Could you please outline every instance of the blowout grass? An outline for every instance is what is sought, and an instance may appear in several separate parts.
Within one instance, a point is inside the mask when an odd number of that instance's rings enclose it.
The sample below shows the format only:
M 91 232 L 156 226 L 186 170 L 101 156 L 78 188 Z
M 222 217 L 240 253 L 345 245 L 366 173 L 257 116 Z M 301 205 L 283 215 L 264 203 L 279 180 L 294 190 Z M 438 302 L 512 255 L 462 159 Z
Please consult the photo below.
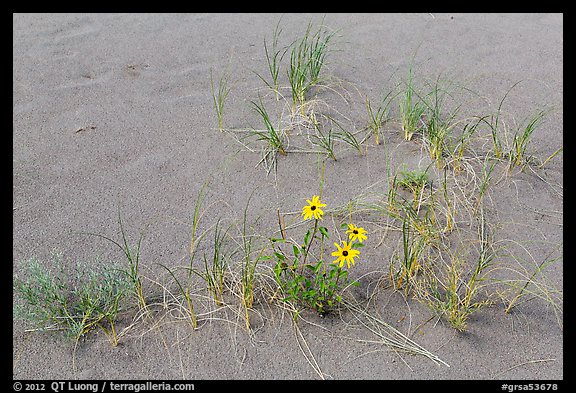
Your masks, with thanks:
M 527 154 L 527 149 L 533 134 L 536 129 L 542 122 L 546 114 L 545 110 L 540 110 L 526 120 L 525 124 L 519 125 L 513 136 L 512 146 L 508 154 L 508 158 L 511 166 L 518 166 L 523 168 L 529 161 L 529 158 Z
M 426 109 L 425 105 L 420 98 L 420 96 L 415 92 L 413 71 L 412 70 L 412 66 L 410 66 L 405 88 L 404 93 L 399 105 L 402 127 L 403 132 L 404 130 L 404 138 L 406 141 L 410 141 L 415 133 L 421 129 L 422 125 L 422 117 Z
M 435 160 L 440 166 L 442 158 L 448 155 L 450 148 L 453 130 L 457 123 L 456 117 L 460 108 L 461 104 L 457 105 L 451 112 L 447 113 L 446 106 L 448 105 L 447 101 L 452 97 L 448 87 L 441 86 L 440 81 L 440 76 L 438 76 L 430 92 L 423 101 L 426 108 L 426 116 L 427 120 L 424 129 L 423 136 L 429 150 L 431 158 Z
M 229 78 L 229 74 L 226 72 L 222 75 L 218 81 L 218 85 L 217 90 L 214 83 L 213 75 L 211 69 L 210 75 L 210 79 L 213 101 L 214 106 L 216 113 L 218 123 L 218 127 L 221 132 L 223 129 L 223 122 L 224 108 L 225 102 L 230 92 L 230 88 L 228 85 Z
M 371 102 L 367 96 L 365 102 L 365 106 L 367 111 L 368 117 L 368 127 L 372 135 L 374 136 L 376 145 L 380 145 L 381 141 L 382 133 L 381 129 L 383 124 L 389 119 L 389 111 L 392 101 L 395 97 L 395 95 L 392 95 L 392 90 L 385 95 L 381 99 L 377 107 L 373 108 Z
M 277 24 L 273 32 L 272 41 L 272 47 L 269 49 L 264 37 L 264 47 L 267 64 L 271 80 L 268 81 L 257 73 L 256 74 L 266 85 L 274 91 L 277 100 L 279 100 L 279 85 L 280 65 L 289 47 L 284 48 L 283 50 L 278 48 L 278 41 L 282 31 L 280 27 L 281 18 Z
M 306 100 L 306 94 L 312 87 L 320 83 L 321 79 L 321 72 L 325 65 L 330 42 L 334 36 L 335 32 L 330 33 L 321 25 L 314 33 L 312 30 L 312 22 L 310 22 L 305 32 L 303 37 L 297 40 L 291 45 L 290 60 L 287 70 L 287 75 L 292 93 L 293 105 L 293 111 L 299 105 L 303 105 Z

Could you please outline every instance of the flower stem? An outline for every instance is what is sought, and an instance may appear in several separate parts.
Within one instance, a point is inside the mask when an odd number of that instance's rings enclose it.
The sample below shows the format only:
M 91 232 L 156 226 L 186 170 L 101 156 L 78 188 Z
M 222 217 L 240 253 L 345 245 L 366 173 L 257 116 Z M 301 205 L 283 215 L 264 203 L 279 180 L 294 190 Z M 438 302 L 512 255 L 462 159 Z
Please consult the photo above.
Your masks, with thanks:
M 315 223 L 311 238 L 309 242 L 305 251 L 302 267 L 306 264 L 306 260 L 309 253 L 310 248 L 313 241 L 314 240 L 318 225 L 318 219 L 315 219 Z

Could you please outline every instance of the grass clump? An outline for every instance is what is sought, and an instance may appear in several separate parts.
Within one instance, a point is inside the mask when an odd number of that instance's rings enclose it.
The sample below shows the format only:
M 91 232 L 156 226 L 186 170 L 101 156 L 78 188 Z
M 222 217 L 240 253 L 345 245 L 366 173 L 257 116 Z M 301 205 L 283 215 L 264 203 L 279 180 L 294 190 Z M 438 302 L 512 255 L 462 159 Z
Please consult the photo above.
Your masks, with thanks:
M 272 41 L 272 47 L 269 49 L 264 37 L 264 49 L 271 81 L 268 81 L 257 73 L 256 74 L 266 85 L 274 91 L 277 100 L 279 100 L 279 85 L 280 65 L 289 47 L 284 48 L 284 50 L 278 49 L 278 41 L 282 31 L 280 28 L 280 20 L 279 20 L 273 32 Z
M 306 98 L 306 93 L 314 86 L 320 83 L 321 79 L 321 72 L 325 65 L 330 42 L 336 32 L 329 33 L 325 27 L 321 26 L 314 32 L 312 32 L 312 22 L 310 22 L 302 38 L 297 40 L 291 45 L 290 60 L 287 70 L 287 75 L 292 94 L 293 106 L 293 112 L 298 105 L 304 105 Z
M 422 117 L 426 109 L 426 106 L 415 91 L 413 84 L 413 76 L 412 67 L 410 67 L 403 96 L 399 106 L 401 119 L 402 129 L 404 132 L 404 138 L 406 141 L 410 141 L 415 133 L 421 129 L 422 123 Z
M 545 110 L 539 110 L 525 121 L 524 124 L 519 125 L 515 131 L 512 141 L 512 145 L 509 151 L 506 155 L 508 158 L 510 167 L 517 166 L 523 168 L 532 161 L 530 156 L 527 153 L 527 149 L 533 134 L 536 129 L 542 122 L 546 114 Z
M 255 193 L 253 192 L 248 200 L 244 210 L 242 224 L 241 248 L 240 252 L 242 257 L 240 267 L 240 286 L 241 300 L 244 310 L 246 328 L 250 329 L 250 317 L 249 310 L 253 308 L 254 302 L 254 293 L 257 267 L 260 262 L 267 259 L 264 253 L 267 247 L 257 247 L 256 243 L 257 239 L 255 235 L 248 233 L 247 217 L 250 201 Z M 258 255 L 254 256 L 255 252 Z
M 287 155 L 284 139 L 284 133 L 279 124 L 276 128 L 272 122 L 268 113 L 261 99 L 259 102 L 251 101 L 252 107 L 261 119 L 265 127 L 265 130 L 252 130 L 250 134 L 260 141 L 264 141 L 266 145 L 266 148 L 263 160 L 266 160 L 270 158 L 275 161 L 276 154 Z
M 478 244 L 476 257 L 471 252 L 469 257 L 476 260 L 471 271 L 466 271 L 466 258 L 457 253 L 448 252 L 449 261 L 444 263 L 444 276 L 429 275 L 426 279 L 429 284 L 422 293 L 431 308 L 439 315 L 444 317 L 452 327 L 459 331 L 466 330 L 469 317 L 483 307 L 493 303 L 487 296 L 480 300 L 478 299 L 481 289 L 488 283 L 488 275 L 495 262 L 496 254 L 492 237 L 485 222 L 483 211 L 479 217 L 478 234 L 477 242 L 465 242 L 461 245 L 469 251 L 474 244 Z
M 211 69 L 210 74 L 210 79 L 213 101 L 214 106 L 218 122 L 218 127 L 221 132 L 223 129 L 223 122 L 224 108 L 225 102 L 230 92 L 230 88 L 228 85 L 229 75 L 227 72 L 222 75 L 218 81 L 217 90 L 214 83 L 213 75 Z
M 376 145 L 381 145 L 382 129 L 381 131 L 382 126 L 389 118 L 389 109 L 393 99 L 395 96 L 392 95 L 392 90 L 383 96 L 378 105 L 378 106 L 373 108 L 368 96 L 365 100 L 365 106 L 367 111 L 368 117 L 368 128 L 372 136 L 374 136 Z
M 128 239 L 122 220 L 120 209 L 118 211 L 118 223 L 122 241 L 117 241 L 105 235 L 94 233 L 86 233 L 88 234 L 102 238 L 110 242 L 120 249 L 125 256 L 128 268 L 125 270 L 131 284 L 131 293 L 137 300 L 140 309 L 147 310 L 147 304 L 143 288 L 143 278 L 140 269 L 141 244 L 144 238 L 144 232 L 142 232 L 135 246 L 131 246 L 128 241 Z
M 431 184 L 430 178 L 427 171 L 423 170 L 416 169 L 411 171 L 403 170 L 400 172 L 399 176 L 396 181 L 396 185 L 407 190 L 411 192 L 413 196 L 413 200 L 415 205 L 420 201 L 420 198 L 424 189 Z
M 441 161 L 444 157 L 449 155 L 453 130 L 457 124 L 456 117 L 461 104 L 447 114 L 446 108 L 448 99 L 452 98 L 451 93 L 448 88 L 440 85 L 440 76 L 438 78 L 424 101 L 426 108 L 426 119 L 423 135 L 424 140 L 430 152 L 430 157 L 438 163 L 441 168 Z M 466 137 L 463 141 L 465 143 Z

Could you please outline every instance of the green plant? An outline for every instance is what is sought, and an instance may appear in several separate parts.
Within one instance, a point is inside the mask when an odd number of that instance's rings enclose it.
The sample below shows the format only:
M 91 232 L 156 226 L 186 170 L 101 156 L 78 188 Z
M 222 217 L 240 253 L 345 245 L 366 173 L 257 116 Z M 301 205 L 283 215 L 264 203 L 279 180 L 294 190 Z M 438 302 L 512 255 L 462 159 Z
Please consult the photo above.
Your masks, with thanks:
M 399 178 L 395 181 L 398 186 L 410 191 L 413 195 L 413 200 L 415 205 L 419 204 L 420 197 L 425 187 L 429 186 L 431 182 L 427 171 L 426 171 L 416 169 L 411 171 L 402 170 L 399 175 Z
M 120 208 L 118 210 L 118 222 L 122 240 L 120 243 L 107 236 L 95 233 L 87 233 L 87 234 L 100 237 L 112 243 L 122 251 L 128 263 L 128 268 L 125 272 L 129 278 L 133 294 L 136 298 L 140 308 L 145 310 L 147 307 L 146 300 L 143 289 L 143 281 L 140 269 L 140 257 L 141 243 L 144 238 L 144 230 L 141 234 L 135 247 L 131 247 L 128 242 L 128 240 L 121 217 Z
M 439 76 L 427 97 L 428 99 L 423 100 L 426 109 L 426 126 L 423 133 L 424 140 L 428 146 L 431 158 L 437 161 L 438 167 L 441 168 L 441 159 L 448 154 L 453 129 L 456 124 L 455 118 L 460 107 L 459 104 L 451 113 L 445 114 L 446 100 L 451 97 L 450 93 L 447 88 L 440 85 Z
M 499 104 L 497 110 L 495 114 L 490 115 L 490 121 L 486 120 L 487 116 L 479 119 L 484 122 L 490 128 L 494 154 L 496 158 L 502 158 L 503 154 L 504 154 L 500 137 L 498 136 L 503 104 L 507 97 L 514 87 L 518 85 L 522 81 L 518 81 L 511 86 L 505 94 Z
M 365 100 L 365 104 L 368 116 L 368 127 L 371 133 L 375 138 L 375 143 L 380 146 L 381 129 L 382 125 L 388 120 L 389 110 L 390 105 L 392 101 L 395 96 L 396 95 L 392 96 L 392 91 L 390 91 L 381 99 L 377 108 L 373 109 L 370 101 L 367 96 Z
M 101 262 L 97 260 L 92 265 L 77 263 L 73 275 L 66 273 L 62 265 L 61 254 L 55 251 L 52 255 L 51 265 L 57 267 L 60 273 L 54 274 L 50 272 L 34 257 L 27 261 L 24 267 L 24 271 L 27 277 L 23 279 L 16 275 L 13 280 L 13 291 L 20 301 L 14 307 L 14 317 L 25 319 L 33 323 L 39 330 L 62 330 L 66 336 L 78 341 L 84 335 L 97 328 L 101 329 L 108 337 L 112 346 L 117 346 L 120 339 L 115 326 L 121 307 L 121 303 L 128 292 L 130 284 L 123 270 L 109 266 L 102 267 Z
M 204 271 L 198 274 L 206 281 L 209 292 L 211 292 L 217 304 L 222 306 L 223 302 L 224 280 L 227 269 L 230 256 L 226 252 L 224 249 L 225 239 L 228 233 L 227 229 L 224 233 L 220 227 L 220 220 L 218 220 L 214 232 L 212 256 L 209 263 L 206 257 L 206 252 L 203 256 L 204 264 Z
M 559 326 L 562 327 L 562 292 L 555 289 L 546 283 L 543 279 L 545 269 L 552 264 L 562 260 L 564 256 L 560 255 L 553 258 L 554 253 L 561 251 L 562 243 L 552 250 L 538 263 L 525 247 L 524 250 L 529 256 L 529 261 L 517 255 L 510 254 L 520 268 L 507 267 L 504 269 L 513 272 L 515 276 L 519 276 L 519 279 L 512 278 L 503 280 L 499 278 L 493 281 L 503 284 L 508 287 L 510 295 L 508 295 L 503 298 L 506 307 L 504 312 L 511 313 L 518 306 L 524 303 L 537 299 L 542 300 L 552 307 L 557 319 Z M 525 265 L 532 265 L 531 269 Z
M 478 189 L 478 196 L 474 211 L 477 211 L 481 205 L 483 199 L 486 193 L 492 178 L 492 173 L 497 162 L 489 159 L 491 158 L 487 157 L 486 158 L 483 165 L 482 175 Z
M 283 133 L 280 126 L 276 128 L 272 123 L 268 114 L 268 113 L 261 100 L 259 103 L 251 100 L 252 107 L 261 118 L 265 126 L 265 130 L 253 130 L 252 133 L 257 139 L 265 142 L 269 148 L 270 153 L 274 155 L 278 153 L 285 156 L 287 153 L 284 146 L 283 137 Z
M 357 150 L 360 155 L 364 153 L 361 146 L 362 142 L 357 139 L 354 133 L 346 129 L 337 121 L 330 116 L 326 115 L 329 120 L 338 127 L 339 131 L 335 132 L 335 138 L 341 141 Z
M 420 295 L 425 298 L 432 309 L 445 318 L 452 327 L 459 331 L 466 331 L 468 318 L 478 310 L 492 303 L 489 298 L 478 300 L 480 291 L 486 284 L 487 276 L 495 262 L 496 254 L 494 248 L 493 236 L 489 231 L 485 221 L 484 214 L 482 210 L 479 218 L 476 262 L 471 272 L 466 272 L 464 259 L 457 253 L 448 252 L 450 261 L 444 264 L 446 270 L 444 276 L 441 271 L 437 273 L 427 272 L 425 282 L 421 287 Z M 463 249 L 471 249 L 473 243 L 462 243 Z
M 331 127 L 327 131 L 323 131 L 319 123 L 315 121 L 313 124 L 315 132 L 310 138 L 313 145 L 317 146 L 320 150 L 324 152 L 331 158 L 336 162 L 336 157 L 334 151 L 335 134 Z
M 476 117 L 476 122 L 467 122 L 464 126 L 462 131 L 455 143 L 451 154 L 452 158 L 452 163 L 455 173 L 458 174 L 462 171 L 462 162 L 465 154 L 469 148 L 472 140 L 473 135 L 476 133 L 481 121 L 485 119 L 482 117 Z
M 210 78 L 211 86 L 213 101 L 216 112 L 218 123 L 219 130 L 222 131 L 223 129 L 223 123 L 224 105 L 230 91 L 230 89 L 228 86 L 228 80 L 229 76 L 228 73 L 224 73 L 221 77 L 218 82 L 218 88 L 216 92 L 212 72 L 212 70 L 210 70 Z
M 404 92 L 403 98 L 400 102 L 399 106 L 402 124 L 402 128 L 404 132 L 404 139 L 410 141 L 414 133 L 418 131 L 421 127 L 421 119 L 426 109 L 426 107 L 417 94 L 416 96 L 417 100 L 415 100 L 415 94 L 413 83 L 413 79 L 412 66 L 410 66 L 409 71 L 408 78 Z
M 343 242 L 342 247 L 334 242 L 336 249 L 331 255 L 338 258 L 332 263 L 328 263 L 325 259 L 325 243 L 329 238 L 329 233 L 327 228 L 319 224 L 323 214 L 321 207 L 326 206 L 320 202 L 319 196 L 314 196 L 303 209 L 304 220 L 314 218 L 314 226 L 307 231 L 301 245 L 285 238 L 279 239 L 271 239 L 273 250 L 273 257 L 276 261 L 274 269 L 274 277 L 285 295 L 281 300 L 285 302 L 293 301 L 302 306 L 316 310 L 321 316 L 329 312 L 342 302 L 341 292 L 346 286 L 359 284 L 355 281 L 349 282 L 348 270 L 342 268 L 346 261 L 348 268 L 355 263 L 354 259 L 360 252 L 356 249 L 362 246 L 361 242 L 365 237 L 363 228 L 354 227 L 353 236 L 357 241 Z M 312 247 L 316 240 L 320 243 L 318 247 Z M 282 244 L 290 247 L 288 251 L 282 248 Z M 358 238 L 358 231 L 362 231 L 362 237 Z
M 320 82 L 320 73 L 325 64 L 326 56 L 328 52 L 330 42 L 335 33 L 328 33 L 327 30 L 321 27 L 314 33 L 311 32 L 312 27 L 312 23 L 310 22 L 305 32 L 304 37 L 294 42 L 291 46 L 290 62 L 287 71 L 288 78 L 292 92 L 293 106 L 294 111 L 297 105 L 304 105 L 306 98 L 306 93 L 314 86 Z
M 526 125 L 519 125 L 514 134 L 511 149 L 506 155 L 508 157 L 510 166 L 518 166 L 523 168 L 529 161 L 526 151 L 532 136 L 535 130 L 541 123 L 547 112 L 543 110 L 539 110 L 525 121 Z
M 250 202 L 254 194 L 253 190 L 246 204 L 243 215 L 242 226 L 242 234 L 241 245 L 242 259 L 240 269 L 240 282 L 241 298 L 245 313 L 245 318 L 246 328 L 250 330 L 250 317 L 249 310 L 253 307 L 254 301 L 254 290 L 256 275 L 256 270 L 259 262 L 266 259 L 264 255 L 266 247 L 261 247 L 255 258 L 254 256 L 256 239 L 254 235 L 248 234 L 247 219 L 247 214 Z
M 189 318 L 193 329 L 196 329 L 198 325 L 197 317 L 194 308 L 194 304 L 191 293 L 191 283 L 192 275 L 195 274 L 203 278 L 202 273 L 194 267 L 194 263 L 199 245 L 202 240 L 209 233 L 209 229 L 200 233 L 198 231 L 203 212 L 202 208 L 206 198 L 207 191 L 210 181 L 206 180 L 198 192 L 197 196 L 195 201 L 191 227 L 191 235 L 188 258 L 189 258 L 189 265 L 183 268 L 187 271 L 186 280 L 184 283 L 179 280 L 175 272 L 175 269 L 171 269 L 163 264 L 158 264 L 167 271 L 176 283 L 181 294 L 185 301 L 185 305 L 184 309 Z
M 395 286 L 398 289 L 404 285 L 405 290 L 408 291 L 411 285 L 414 285 L 413 280 L 419 269 L 421 264 L 420 259 L 426 244 L 423 236 L 413 236 L 413 232 L 410 217 L 404 216 L 402 224 L 402 255 L 396 257 L 400 262 L 400 268 L 397 274 L 391 272 Z
M 271 79 L 271 83 L 258 74 L 256 74 L 263 82 L 275 92 L 277 101 L 279 98 L 279 82 L 278 80 L 280 68 L 280 63 L 289 48 L 285 47 L 283 51 L 278 48 L 278 40 L 282 30 L 279 29 L 281 20 L 279 20 L 273 32 L 272 45 L 270 52 L 265 38 L 264 39 L 264 48 L 269 72 Z

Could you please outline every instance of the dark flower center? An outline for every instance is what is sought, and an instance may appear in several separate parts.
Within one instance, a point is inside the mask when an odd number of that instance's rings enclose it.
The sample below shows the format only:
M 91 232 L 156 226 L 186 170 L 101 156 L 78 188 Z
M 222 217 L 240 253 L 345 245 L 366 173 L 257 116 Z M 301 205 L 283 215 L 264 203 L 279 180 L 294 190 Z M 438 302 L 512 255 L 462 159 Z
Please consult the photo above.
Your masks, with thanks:
M 342 254 L 344 257 L 348 256 L 348 251 L 344 250 L 342 253 Z
M 356 235 L 359 233 L 358 230 L 353 230 L 353 234 L 357 234 Z
M 313 205 L 309 208 L 313 211 L 317 208 L 315 207 L 317 206 Z

